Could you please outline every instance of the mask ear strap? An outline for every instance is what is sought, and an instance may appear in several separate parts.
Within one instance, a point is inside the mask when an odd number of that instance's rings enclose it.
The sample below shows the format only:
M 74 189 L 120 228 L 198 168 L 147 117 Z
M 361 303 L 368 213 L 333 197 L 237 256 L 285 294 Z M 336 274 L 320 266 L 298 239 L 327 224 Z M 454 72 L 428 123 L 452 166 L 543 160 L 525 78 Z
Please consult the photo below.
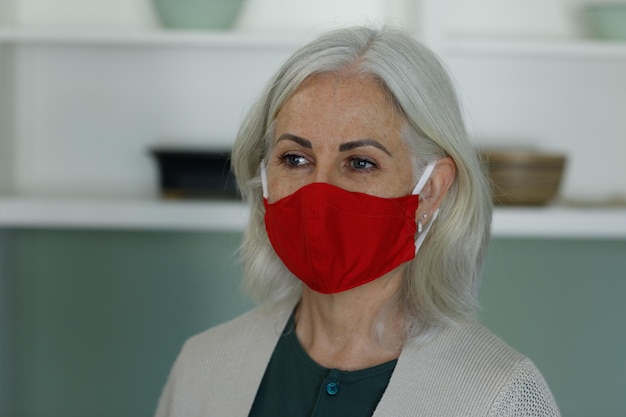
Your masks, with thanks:
M 260 169 L 262 184 L 263 194 L 263 198 L 266 199 L 268 198 L 268 191 L 267 182 L 266 167 L 265 160 L 262 160 L 260 164 Z
M 422 190 L 425 185 L 432 174 L 437 164 L 436 160 L 429 163 L 426 167 L 423 173 L 413 191 L 413 194 L 419 194 Z M 431 227 L 438 215 L 439 209 L 438 209 L 433 213 L 432 217 L 426 226 L 424 231 L 419 235 L 415 242 L 415 252 L 416 254 L 425 239 Z
M 429 179 L 432 174 L 433 171 L 437 164 L 437 160 L 433 161 L 431 161 L 426 167 L 412 193 L 413 194 L 419 194 L 422 190 L 426 183 Z

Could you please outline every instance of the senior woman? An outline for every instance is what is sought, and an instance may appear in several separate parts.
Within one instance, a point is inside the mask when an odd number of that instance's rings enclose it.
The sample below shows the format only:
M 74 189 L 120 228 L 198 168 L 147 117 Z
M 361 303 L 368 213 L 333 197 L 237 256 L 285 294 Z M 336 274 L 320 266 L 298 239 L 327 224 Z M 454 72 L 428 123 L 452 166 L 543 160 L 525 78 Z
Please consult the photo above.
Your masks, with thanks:
M 493 416 L 558 416 L 558 409 L 544 380 L 531 361 L 519 354 L 479 324 L 474 317 L 478 279 L 490 232 L 491 204 L 489 188 L 479 162 L 467 138 L 453 87 L 442 66 L 431 52 L 400 30 L 357 27 L 329 32 L 297 51 L 278 71 L 242 125 L 233 150 L 233 165 L 240 189 L 252 208 L 242 248 L 246 288 L 261 306 L 236 319 L 189 339 L 177 359 L 159 404 L 157 416 Z

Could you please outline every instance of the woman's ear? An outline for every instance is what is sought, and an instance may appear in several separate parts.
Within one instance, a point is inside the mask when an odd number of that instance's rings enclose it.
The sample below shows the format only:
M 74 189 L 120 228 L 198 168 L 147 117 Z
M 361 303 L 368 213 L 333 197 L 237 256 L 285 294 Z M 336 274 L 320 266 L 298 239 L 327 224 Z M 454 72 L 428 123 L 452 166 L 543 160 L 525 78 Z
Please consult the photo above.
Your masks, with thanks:
M 457 170 L 456 164 L 453 159 L 449 157 L 445 157 L 438 160 L 436 165 L 429 179 L 420 194 L 420 205 L 416 214 L 418 218 L 426 214 L 430 217 L 434 211 L 438 209 L 441 202 L 447 194 L 455 179 Z

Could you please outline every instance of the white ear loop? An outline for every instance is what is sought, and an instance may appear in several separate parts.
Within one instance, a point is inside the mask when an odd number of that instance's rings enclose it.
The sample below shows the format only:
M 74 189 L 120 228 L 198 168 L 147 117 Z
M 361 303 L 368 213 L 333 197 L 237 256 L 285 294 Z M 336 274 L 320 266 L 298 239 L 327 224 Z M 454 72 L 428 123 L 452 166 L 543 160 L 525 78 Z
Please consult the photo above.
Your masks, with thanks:
M 263 194 L 263 198 L 267 199 L 268 197 L 267 177 L 265 160 L 262 160 L 260 164 L 261 177 L 262 183 Z
M 426 167 L 423 173 L 413 191 L 413 194 L 419 194 L 422 190 L 425 185 L 432 174 L 437 163 L 436 160 L 429 163 Z M 426 225 L 425 229 L 418 237 L 415 241 L 415 253 L 416 253 L 424 241 L 427 234 L 438 215 L 439 209 L 436 209 L 427 225 Z
M 417 184 L 413 190 L 412 194 L 418 194 L 420 193 L 432 174 L 433 171 L 437 164 L 437 160 L 436 160 L 429 163 L 428 164 L 424 170 L 424 171 Z

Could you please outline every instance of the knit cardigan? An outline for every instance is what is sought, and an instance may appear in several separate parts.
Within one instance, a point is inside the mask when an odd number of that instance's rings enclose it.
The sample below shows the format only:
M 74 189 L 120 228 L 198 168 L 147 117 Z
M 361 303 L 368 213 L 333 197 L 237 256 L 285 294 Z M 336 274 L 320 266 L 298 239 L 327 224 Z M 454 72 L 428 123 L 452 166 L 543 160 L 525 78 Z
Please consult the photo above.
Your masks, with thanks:
M 559 411 L 550 391 L 542 376 L 530 360 L 516 352 L 475 320 L 468 324 L 446 327 L 421 344 L 407 344 L 402 351 L 388 386 L 374 413 L 374 417 L 407 417 L 411 416 L 472 417 L 528 417 L 559 417 Z M 173 367 L 159 402 L 156 417 L 244 417 L 248 415 L 267 365 L 291 310 L 286 308 L 281 310 L 255 309 L 229 322 L 213 328 L 191 338 L 186 342 Z

